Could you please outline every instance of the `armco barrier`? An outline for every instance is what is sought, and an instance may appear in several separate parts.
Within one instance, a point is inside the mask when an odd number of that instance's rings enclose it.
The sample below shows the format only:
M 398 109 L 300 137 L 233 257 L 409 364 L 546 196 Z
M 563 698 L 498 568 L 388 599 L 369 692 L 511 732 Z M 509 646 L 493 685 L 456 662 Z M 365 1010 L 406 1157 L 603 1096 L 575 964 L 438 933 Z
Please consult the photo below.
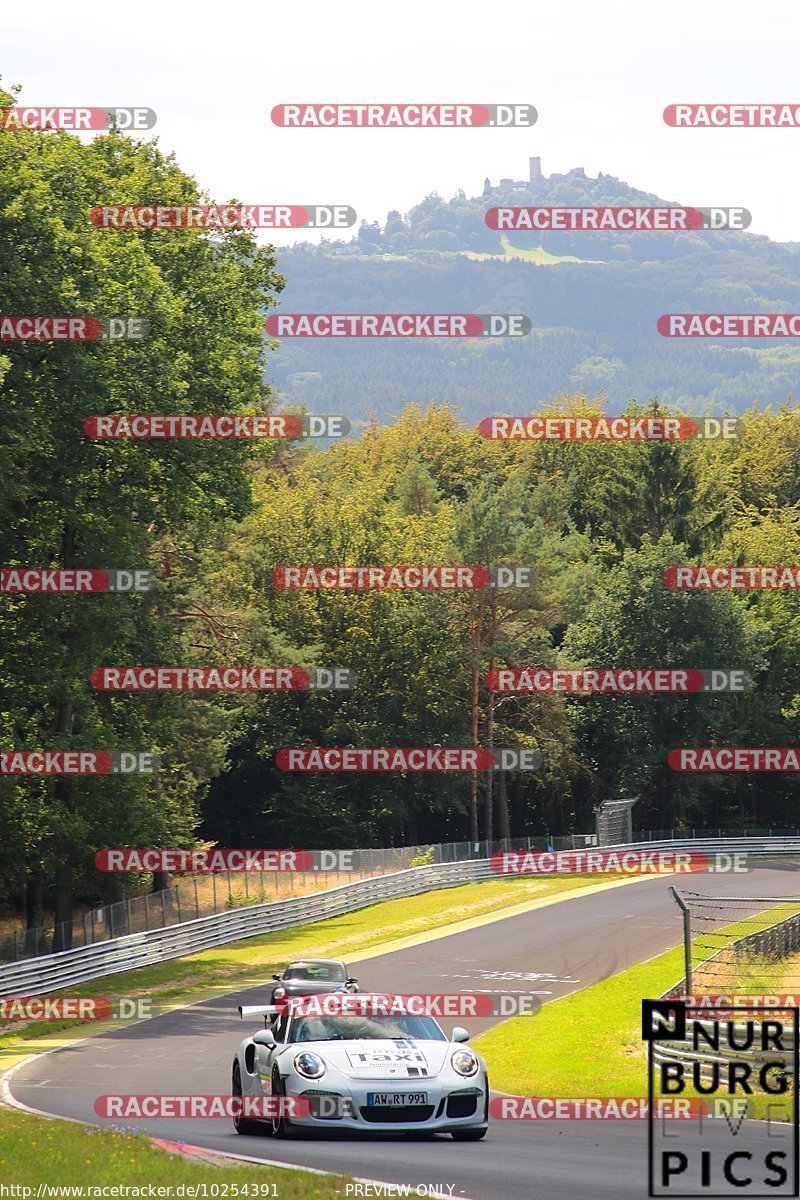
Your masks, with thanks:
M 416 867 L 287 900 L 256 904 L 162 928 L 0 966 L 0 995 L 33 995 L 190 954 L 201 950 L 296 925 L 307 924 L 348 913 L 378 902 L 495 877 L 488 858 Z M 738 853 L 758 858 L 800 855 L 800 837 L 691 839 L 607 847 L 603 850 L 625 850 L 691 849 L 701 853 Z
M 254 905 L 150 931 L 6 965 L 0 968 L 0 996 L 13 995 L 31 996 L 139 967 L 150 965 L 227 943 L 294 926 L 308 924 L 349 913 L 384 900 L 406 897 L 432 890 L 494 877 L 488 859 L 419 867 L 371 879 L 359 881 L 294 899 Z

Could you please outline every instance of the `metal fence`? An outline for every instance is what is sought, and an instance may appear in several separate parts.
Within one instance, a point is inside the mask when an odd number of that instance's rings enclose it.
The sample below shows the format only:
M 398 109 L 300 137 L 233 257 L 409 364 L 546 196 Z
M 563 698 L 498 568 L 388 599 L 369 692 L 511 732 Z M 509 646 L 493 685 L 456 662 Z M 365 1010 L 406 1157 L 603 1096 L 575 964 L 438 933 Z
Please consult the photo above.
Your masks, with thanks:
M 790 1076 L 794 1071 L 795 1045 L 794 1034 L 785 1028 L 781 1048 L 771 1047 L 768 1052 L 756 1046 L 748 1049 L 731 1049 L 723 1038 L 716 1050 L 706 1045 L 695 1045 L 694 1037 L 662 1043 L 656 1040 L 653 1044 L 653 1057 L 656 1064 L 662 1061 L 678 1059 L 687 1064 L 696 1064 L 701 1080 L 710 1078 L 716 1064 L 725 1064 L 727 1060 L 751 1062 L 756 1068 L 764 1062 L 778 1062 Z M 746 963 L 756 960 L 772 960 L 776 962 L 800 951 L 800 914 L 794 914 L 756 931 L 730 940 L 729 946 L 705 959 L 707 964 L 730 950 L 736 960 Z M 732 1019 L 735 1029 L 734 1038 L 740 1048 L 747 1043 L 745 1019 L 735 1012 L 720 1009 L 719 1020 Z M 693 994 L 693 981 L 690 960 L 687 956 L 688 973 L 665 993 L 663 999 Z M 751 903 L 763 905 L 786 906 L 787 898 L 752 898 Z M 703 1027 L 713 1040 L 715 1020 L 696 1020 L 692 1023 Z M 745 985 L 740 988 L 721 987 L 724 995 L 741 991 L 743 996 L 754 990 Z M 716 904 L 719 897 L 703 897 Z M 784 990 L 774 983 L 778 995 Z M 764 987 L 757 985 L 756 994 L 760 993 Z M 705 994 L 707 990 L 704 986 L 700 990 Z M 684 913 L 691 910 L 686 906 Z
M 545 850 L 550 843 L 556 849 L 579 848 L 596 843 L 593 835 L 576 834 L 552 839 L 546 837 L 475 843 L 463 842 L 390 848 L 313 852 L 314 864 L 308 871 L 216 872 L 209 875 L 184 877 L 166 889 L 128 897 L 120 902 L 95 907 L 70 922 L 36 928 L 16 930 L 0 939 L 0 964 L 48 955 L 55 946 L 68 949 L 92 945 L 129 934 L 144 933 L 244 906 L 278 900 L 343 882 L 402 870 L 421 858 L 424 864 L 460 862 L 489 857 L 495 850 Z M 349 855 L 347 870 L 331 865 L 332 855 Z

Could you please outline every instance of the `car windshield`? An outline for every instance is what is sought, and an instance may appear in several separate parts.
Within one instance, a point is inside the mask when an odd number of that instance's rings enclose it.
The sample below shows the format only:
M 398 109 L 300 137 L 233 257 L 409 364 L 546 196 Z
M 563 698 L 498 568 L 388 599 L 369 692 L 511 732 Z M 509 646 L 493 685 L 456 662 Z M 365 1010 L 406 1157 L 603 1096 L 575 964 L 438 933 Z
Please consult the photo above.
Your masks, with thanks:
M 332 982 L 341 983 L 345 982 L 347 977 L 343 964 L 333 963 L 309 963 L 293 965 L 287 968 L 283 976 L 285 980 L 309 982 L 321 982 L 325 983 Z
M 293 1019 L 288 1040 L 292 1042 L 346 1040 L 409 1039 L 439 1041 L 447 1041 L 446 1037 L 433 1018 L 426 1016 L 398 1015 L 374 1016 L 365 1017 L 360 1016 L 300 1016 Z

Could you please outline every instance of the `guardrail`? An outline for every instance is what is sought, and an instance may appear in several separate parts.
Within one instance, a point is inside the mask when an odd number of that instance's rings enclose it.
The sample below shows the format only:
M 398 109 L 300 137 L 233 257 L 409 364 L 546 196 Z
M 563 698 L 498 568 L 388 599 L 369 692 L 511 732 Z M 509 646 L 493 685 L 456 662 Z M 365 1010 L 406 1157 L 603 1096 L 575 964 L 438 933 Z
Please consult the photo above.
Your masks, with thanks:
M 644 851 L 673 850 L 691 850 L 696 853 L 723 854 L 743 853 L 755 857 L 781 857 L 787 854 L 800 854 L 800 836 L 791 835 L 768 837 L 720 837 L 651 840 L 640 843 L 617 844 L 600 847 L 604 851 L 640 850 Z
M 205 949 L 300 924 L 312 923 L 351 912 L 386 899 L 399 898 L 488 878 L 497 878 L 487 858 L 411 868 L 279 902 L 261 903 L 107 941 L 0 966 L 0 995 L 33 995 L 186 955 Z M 777 838 L 718 838 L 623 844 L 602 849 L 655 851 L 665 849 L 691 848 L 707 853 L 739 853 L 756 857 L 784 857 L 788 854 L 800 855 L 800 836 Z
M 225 912 L 167 927 L 6 965 L 0 968 L 0 995 L 34 995 L 183 956 L 224 944 L 297 925 L 308 924 L 349 913 L 384 900 L 406 897 L 432 890 L 495 877 L 487 859 L 418 867 L 275 903 L 271 902 Z

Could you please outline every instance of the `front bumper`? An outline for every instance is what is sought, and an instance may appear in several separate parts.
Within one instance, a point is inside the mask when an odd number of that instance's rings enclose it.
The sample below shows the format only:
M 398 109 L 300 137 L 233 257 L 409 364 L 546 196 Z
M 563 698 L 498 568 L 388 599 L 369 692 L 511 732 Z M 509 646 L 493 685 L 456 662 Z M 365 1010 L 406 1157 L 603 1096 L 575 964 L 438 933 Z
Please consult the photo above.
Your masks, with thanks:
M 285 1082 L 287 1095 L 308 1100 L 312 1114 L 292 1121 L 298 1128 L 334 1130 L 338 1129 L 366 1133 L 426 1131 L 446 1133 L 460 1130 L 486 1128 L 486 1081 L 433 1082 L 427 1078 L 414 1090 L 426 1092 L 427 1103 L 402 1106 L 377 1106 L 368 1104 L 368 1095 L 380 1090 L 413 1093 L 409 1086 L 398 1087 L 397 1082 L 348 1080 L 346 1087 L 338 1080 L 330 1085 L 289 1077 Z

